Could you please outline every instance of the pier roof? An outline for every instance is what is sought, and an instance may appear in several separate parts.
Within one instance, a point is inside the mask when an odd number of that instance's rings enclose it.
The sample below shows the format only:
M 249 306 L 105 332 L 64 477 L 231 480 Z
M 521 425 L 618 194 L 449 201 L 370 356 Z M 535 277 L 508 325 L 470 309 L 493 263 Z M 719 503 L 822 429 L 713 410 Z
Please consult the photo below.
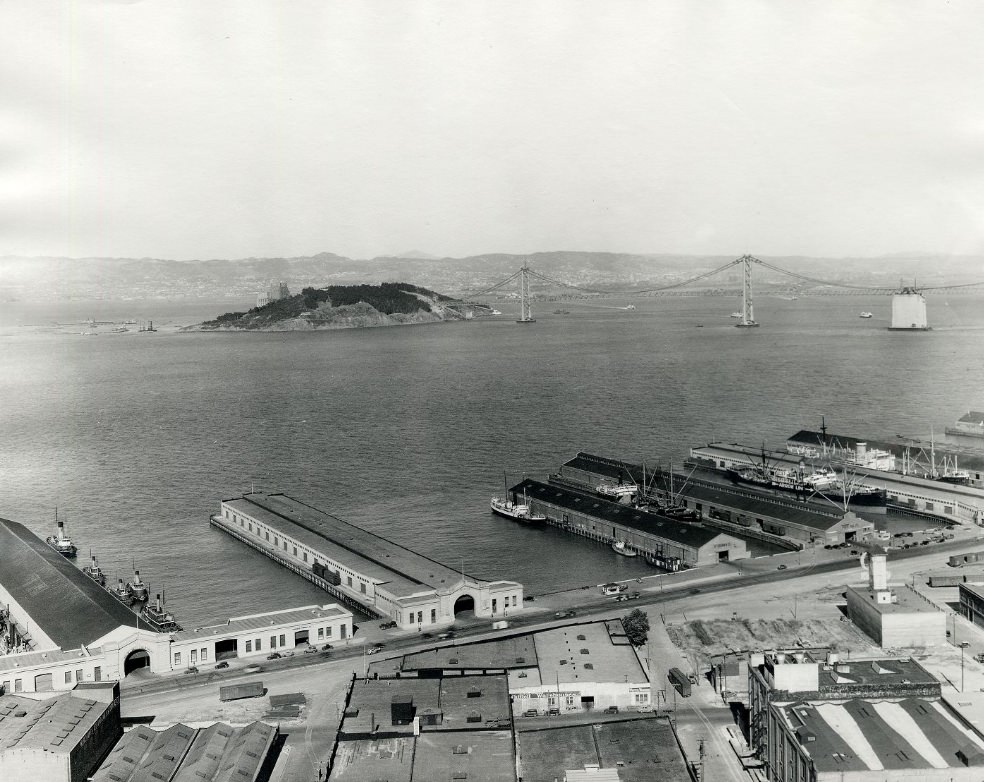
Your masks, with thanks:
M 311 622 L 317 619 L 326 619 L 330 620 L 353 616 L 351 612 L 334 604 L 328 604 L 323 606 L 313 605 L 292 609 L 231 618 L 221 623 L 199 627 L 191 630 L 183 630 L 172 634 L 176 641 L 185 641 L 212 635 L 228 635 L 260 629 L 268 630 L 273 627 L 280 628 L 286 625 Z
M 566 626 L 542 631 L 534 635 L 541 682 L 556 683 L 560 685 L 587 682 L 597 683 L 614 682 L 647 683 L 648 679 L 631 644 L 614 644 L 603 621 Z
M 290 536 L 294 536 L 357 571 L 385 584 L 394 593 L 411 594 L 429 588 L 444 592 L 461 583 L 463 573 L 380 536 L 319 510 L 285 494 L 263 494 L 253 493 L 225 503 L 231 507 L 238 508 Z M 480 580 L 469 577 L 472 582 Z
M 521 494 L 525 493 L 528 498 L 548 503 L 665 539 L 672 542 L 697 549 L 719 537 L 726 538 L 732 537 L 718 530 L 698 525 L 692 522 L 683 522 L 660 515 L 636 509 L 582 493 L 530 479 L 527 479 L 509 489 L 511 493 Z
M 945 442 L 926 442 L 897 436 L 888 440 L 875 440 L 843 435 L 837 435 L 811 430 L 800 430 L 789 438 L 787 442 L 817 447 L 837 448 L 843 450 L 854 451 L 859 443 L 864 443 L 868 448 L 887 451 L 900 459 L 909 451 L 923 449 L 924 451 L 935 450 L 937 457 L 950 456 L 958 456 L 960 467 L 977 470 L 984 469 L 984 456 L 972 453 L 968 453 L 966 449 L 956 448 Z
M 0 518 L 0 584 L 23 609 L 46 636 L 61 649 L 76 649 L 94 642 L 121 626 L 153 631 L 143 620 L 22 524 Z

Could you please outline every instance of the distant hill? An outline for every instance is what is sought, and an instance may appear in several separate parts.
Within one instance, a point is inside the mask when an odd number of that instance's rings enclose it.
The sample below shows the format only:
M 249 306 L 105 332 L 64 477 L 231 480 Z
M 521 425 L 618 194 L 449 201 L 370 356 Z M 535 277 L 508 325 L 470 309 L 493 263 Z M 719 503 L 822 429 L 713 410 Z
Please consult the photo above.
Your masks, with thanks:
M 304 257 L 177 261 L 152 258 L 94 258 L 0 257 L 0 301 L 19 300 L 197 298 L 242 297 L 244 303 L 255 301 L 257 293 L 282 280 L 294 289 L 335 285 L 376 284 L 395 279 L 412 279 L 416 284 L 458 295 L 485 290 L 509 276 L 526 262 L 538 272 L 571 285 L 604 290 L 631 290 L 679 282 L 723 265 L 739 256 L 646 255 L 580 251 L 553 251 L 525 255 L 494 253 L 458 258 L 434 258 L 413 250 L 404 256 L 354 259 L 327 252 Z M 924 255 L 872 258 L 763 257 L 771 263 L 809 277 L 866 285 L 896 286 L 901 278 L 925 286 L 975 281 L 984 278 L 984 264 L 980 258 Z M 793 285 L 796 280 L 756 268 L 756 281 L 782 280 Z M 734 280 L 715 276 L 709 284 L 734 284 Z
M 186 330 L 230 330 L 283 331 L 352 328 L 410 324 L 462 319 L 474 314 L 472 309 L 462 307 L 449 297 L 408 283 L 384 283 L 380 285 L 332 286 L 322 289 L 304 288 L 301 293 L 267 303 L 244 312 L 231 312 Z

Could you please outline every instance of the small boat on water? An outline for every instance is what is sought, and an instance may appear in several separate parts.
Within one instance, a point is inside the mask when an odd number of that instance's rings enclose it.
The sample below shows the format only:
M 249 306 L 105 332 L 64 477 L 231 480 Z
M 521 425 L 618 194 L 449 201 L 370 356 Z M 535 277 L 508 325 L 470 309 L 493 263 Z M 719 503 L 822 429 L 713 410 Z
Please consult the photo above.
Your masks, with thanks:
M 118 581 L 118 585 L 109 590 L 114 597 L 128 607 L 133 605 L 134 602 L 136 602 L 129 584 L 124 584 L 122 577 Z
M 869 319 L 873 317 L 873 313 L 866 311 L 859 313 L 859 317 L 863 319 Z
M 502 499 L 494 496 L 491 500 L 491 509 L 493 513 L 503 517 L 529 524 L 546 522 L 546 516 L 532 511 L 530 506 L 527 502 L 521 503 L 516 503 L 506 499 Z
M 166 611 L 162 598 L 159 593 L 155 603 L 146 605 L 142 608 L 140 614 L 141 618 L 157 631 L 163 633 L 179 632 L 182 628 L 175 620 L 173 615 Z
M 738 311 L 731 313 L 729 317 L 737 319 L 742 319 L 743 317 L 743 313 Z
M 65 532 L 64 526 L 64 522 L 57 520 L 57 508 L 55 513 L 57 530 L 56 535 L 47 537 L 45 541 L 59 553 L 68 558 L 75 558 L 77 554 L 77 549 Z
M 105 587 L 106 581 L 105 575 L 99 566 L 98 566 L 96 557 L 90 553 L 91 560 L 89 565 L 83 567 L 82 570 L 87 576 L 95 581 L 101 586 Z
M 134 570 L 134 576 L 132 581 L 126 584 L 135 602 L 146 602 L 149 598 L 149 591 L 145 583 L 142 581 L 138 570 Z
M 626 557 L 634 557 L 638 556 L 637 552 L 628 549 L 624 541 L 617 540 L 610 545 L 616 553 Z

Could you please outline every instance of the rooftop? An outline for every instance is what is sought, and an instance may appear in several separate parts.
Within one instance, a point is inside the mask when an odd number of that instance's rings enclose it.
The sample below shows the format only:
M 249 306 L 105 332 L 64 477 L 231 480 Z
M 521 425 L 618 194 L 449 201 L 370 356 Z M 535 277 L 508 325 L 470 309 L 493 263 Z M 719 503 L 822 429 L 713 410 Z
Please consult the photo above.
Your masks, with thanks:
M 960 417 L 957 421 L 964 423 L 968 423 L 976 425 L 984 426 L 984 412 L 974 411 L 969 411 L 968 413 Z
M 875 590 L 868 587 L 848 587 L 847 591 L 854 594 L 863 601 L 869 604 L 872 609 L 882 614 L 913 613 L 938 613 L 940 609 L 906 584 L 889 588 L 893 599 L 892 603 L 877 603 Z
M 403 659 L 402 669 L 408 671 L 427 669 L 461 669 L 476 670 L 522 668 L 537 666 L 536 649 L 531 635 L 521 635 L 502 639 L 460 645 L 446 646 L 422 652 L 406 655 Z
M 334 604 L 328 604 L 323 606 L 313 605 L 292 609 L 231 618 L 220 624 L 205 626 L 191 630 L 184 630 L 173 634 L 176 641 L 183 641 L 213 635 L 221 634 L 225 635 L 260 629 L 267 629 L 271 627 L 309 622 L 320 619 L 332 620 L 352 616 L 351 612 Z
M 631 645 L 613 644 L 603 621 L 567 626 L 538 632 L 534 635 L 541 683 L 572 684 L 582 682 L 613 682 L 648 683 L 648 678 Z
M 909 698 L 899 701 L 850 700 L 842 702 L 803 702 L 775 707 L 777 713 L 812 759 L 818 772 L 834 772 L 961 768 L 984 765 L 984 742 L 960 725 L 938 699 Z
M 7 750 L 33 749 L 56 753 L 70 753 L 83 739 L 109 708 L 110 704 L 67 693 L 54 698 L 40 701 L 12 695 L 0 696 L 0 756 Z
M 530 499 L 548 503 L 628 528 L 659 537 L 675 543 L 697 549 L 719 538 L 726 539 L 731 537 L 717 530 L 694 523 L 675 520 L 661 515 L 640 510 L 575 491 L 530 479 L 526 479 L 510 489 L 510 493 L 525 494 Z
M 267 495 L 252 493 L 240 499 L 228 500 L 225 504 L 255 518 L 367 576 L 396 594 L 404 595 L 418 593 L 428 588 L 445 592 L 462 581 L 462 573 L 458 571 L 382 537 L 337 518 L 283 494 Z
M 340 740 L 337 745 L 335 759 L 329 779 L 333 782 L 377 782 L 382 779 L 391 782 L 410 782 L 413 766 L 415 741 L 412 735 L 370 740 Z
M 414 753 L 413 779 L 418 780 L 460 782 L 512 782 L 516 779 L 513 737 L 508 730 L 493 731 L 465 731 L 450 733 L 439 733 L 425 732 L 417 737 Z
M 63 556 L 21 524 L 0 518 L 0 584 L 31 617 L 33 622 L 61 649 L 76 649 L 94 642 L 121 626 L 127 626 L 152 631 L 151 627 Z

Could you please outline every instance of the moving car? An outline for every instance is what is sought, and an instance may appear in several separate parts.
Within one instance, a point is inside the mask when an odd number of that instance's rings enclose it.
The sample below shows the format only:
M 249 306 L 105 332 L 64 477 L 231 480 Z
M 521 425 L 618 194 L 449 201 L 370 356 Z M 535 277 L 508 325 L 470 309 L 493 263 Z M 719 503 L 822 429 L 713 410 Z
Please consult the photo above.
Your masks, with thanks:
M 224 669 L 229 668 L 229 664 L 228 661 L 223 660 L 216 664 L 215 667 L 217 669 Z

